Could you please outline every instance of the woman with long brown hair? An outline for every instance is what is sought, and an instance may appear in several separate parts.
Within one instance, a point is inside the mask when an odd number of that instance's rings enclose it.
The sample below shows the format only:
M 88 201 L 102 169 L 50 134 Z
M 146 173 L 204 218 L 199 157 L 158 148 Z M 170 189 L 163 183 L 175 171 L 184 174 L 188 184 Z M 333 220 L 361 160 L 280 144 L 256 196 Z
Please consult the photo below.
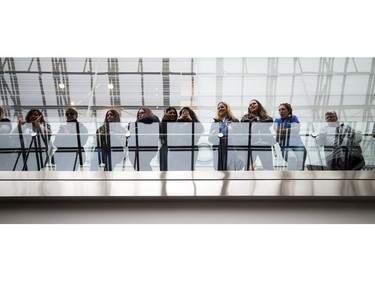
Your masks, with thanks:
M 98 128 L 96 132 L 96 140 L 97 146 L 96 150 L 97 154 L 97 157 L 93 156 L 91 163 L 91 170 L 96 170 L 103 165 L 104 171 L 111 171 L 115 169 L 116 165 L 123 162 L 125 156 L 124 151 L 126 144 L 126 137 L 127 129 L 121 124 L 121 120 L 119 112 L 114 109 L 109 109 L 106 113 L 103 125 Z
M 160 121 L 158 117 L 154 114 L 150 108 L 146 107 L 140 107 L 137 112 L 136 121 L 129 124 L 129 128 L 130 136 L 128 140 L 129 158 L 135 170 L 140 171 L 152 171 L 151 161 L 156 155 L 158 151 L 159 141 L 159 125 Z
M 249 170 L 253 170 L 255 167 L 255 163 L 258 156 L 262 164 L 262 168 L 265 170 L 273 170 L 273 160 L 272 147 L 275 143 L 275 139 L 273 137 L 271 133 L 270 128 L 273 124 L 273 118 L 268 115 L 266 110 L 260 102 L 256 99 L 252 99 L 249 103 L 248 109 L 248 113 L 242 117 L 241 122 L 248 122 L 250 127 L 249 130 L 249 138 L 246 142 L 250 145 L 249 147 L 247 161 L 249 165 Z

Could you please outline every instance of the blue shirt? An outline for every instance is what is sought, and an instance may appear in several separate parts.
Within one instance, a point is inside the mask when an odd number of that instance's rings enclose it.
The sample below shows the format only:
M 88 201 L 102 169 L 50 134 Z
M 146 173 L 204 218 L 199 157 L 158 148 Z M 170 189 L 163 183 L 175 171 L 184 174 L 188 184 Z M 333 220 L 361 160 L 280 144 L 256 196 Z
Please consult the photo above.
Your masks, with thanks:
M 275 118 L 275 131 L 277 131 L 277 128 L 288 129 L 297 128 L 295 127 L 300 127 L 300 122 L 297 116 L 293 115 L 289 118 Z M 285 145 L 296 146 L 302 146 L 304 145 L 301 138 L 299 134 L 299 130 L 298 129 L 298 134 L 295 130 L 290 130 L 290 134 L 286 137 L 290 137 L 285 141 Z

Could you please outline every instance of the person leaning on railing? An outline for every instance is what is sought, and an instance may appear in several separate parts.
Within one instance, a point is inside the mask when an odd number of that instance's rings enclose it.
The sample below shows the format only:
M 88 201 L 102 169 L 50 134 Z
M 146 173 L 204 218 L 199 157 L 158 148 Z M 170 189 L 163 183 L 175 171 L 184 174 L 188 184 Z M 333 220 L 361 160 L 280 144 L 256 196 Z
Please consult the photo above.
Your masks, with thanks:
M 140 171 L 152 171 L 151 161 L 156 155 L 159 142 L 159 125 L 156 132 L 151 131 L 156 128 L 151 127 L 153 123 L 160 123 L 159 117 L 155 115 L 150 108 L 146 107 L 140 107 L 137 113 L 136 122 L 129 124 L 129 128 L 130 136 L 128 140 L 129 142 L 129 158 L 135 170 Z M 143 131 L 147 129 L 147 132 Z
M 125 156 L 124 153 L 124 149 L 126 145 L 126 137 L 127 129 L 121 125 L 120 115 L 115 109 L 111 109 L 106 112 L 105 119 L 102 126 L 99 127 L 96 132 L 96 154 L 98 155 L 93 155 L 91 162 L 91 170 L 98 170 L 99 164 L 104 164 L 104 171 L 110 171 L 114 170 L 116 165 L 123 162 Z
M 51 126 L 45 122 L 43 114 L 39 109 L 33 108 L 27 112 L 25 117 L 19 114 L 17 127 L 13 129 L 11 139 L 12 146 L 19 148 L 21 152 L 23 161 L 22 168 L 17 165 L 20 163 L 19 159 L 15 165 L 15 169 L 20 169 L 30 171 L 40 170 L 45 166 L 50 156 L 48 152 L 48 149 L 51 144 L 50 142 L 51 136 Z
M 239 170 L 243 169 L 244 164 L 238 156 L 236 151 L 228 150 L 228 136 L 229 132 L 232 128 L 231 123 L 240 121 L 234 116 L 228 103 L 222 101 L 217 104 L 216 115 L 214 119 L 214 123 L 211 125 L 210 132 L 209 140 L 212 144 L 217 145 L 217 149 L 214 153 L 214 170 Z
M 251 131 L 249 136 L 247 136 L 251 139 L 246 141 L 251 143 L 250 145 L 248 153 L 251 153 L 248 170 L 254 170 L 255 166 L 255 162 L 258 155 L 264 170 L 273 170 L 273 160 L 272 147 L 275 143 L 275 140 L 271 133 L 270 128 L 273 124 L 273 118 L 268 115 L 266 110 L 258 100 L 253 99 L 249 102 L 248 113 L 242 117 L 241 122 L 246 122 L 250 123 L 250 127 Z
M 318 144 L 324 146 L 327 166 L 329 170 L 361 170 L 365 163 L 360 145 L 362 138 L 362 134 L 360 131 L 356 131 L 349 126 L 339 122 L 337 114 L 335 111 L 330 111 L 325 113 L 325 120 L 328 124 L 321 129 L 316 139 L 317 139 Z
M 288 103 L 281 103 L 279 106 L 279 112 L 280 118 L 275 118 L 275 122 L 276 140 L 279 143 L 284 160 L 288 163 L 288 170 L 304 170 L 306 157 L 307 157 L 307 151 L 305 147 L 299 134 L 300 130 L 300 122 L 297 116 L 292 114 L 292 106 Z
M 56 165 L 56 170 L 67 171 L 74 171 L 78 170 L 78 166 L 82 167 L 86 160 L 84 146 L 88 139 L 88 130 L 84 124 L 78 121 L 78 113 L 76 109 L 72 107 L 68 107 L 65 112 L 66 124 L 61 125 L 57 134 L 54 141 L 54 146 L 58 149 L 54 155 L 54 162 Z
M 167 157 L 168 159 L 167 137 L 168 123 L 175 122 L 177 121 L 178 115 L 177 111 L 175 107 L 168 107 L 165 111 L 162 120 L 160 124 L 160 139 L 161 145 L 159 151 L 159 158 L 160 170 L 165 172 L 168 168 L 168 164 Z
M 183 107 L 179 112 L 179 116 L 177 120 L 179 124 L 178 128 L 180 133 L 180 139 L 182 143 L 189 143 L 191 146 L 189 151 L 191 154 L 190 161 L 185 161 L 184 165 L 178 164 L 175 166 L 186 167 L 179 169 L 190 170 L 194 170 L 197 159 L 198 152 L 197 147 L 199 140 L 204 131 L 204 127 L 200 122 L 195 112 L 189 107 Z M 187 159 L 179 159 L 180 162 L 183 162 Z

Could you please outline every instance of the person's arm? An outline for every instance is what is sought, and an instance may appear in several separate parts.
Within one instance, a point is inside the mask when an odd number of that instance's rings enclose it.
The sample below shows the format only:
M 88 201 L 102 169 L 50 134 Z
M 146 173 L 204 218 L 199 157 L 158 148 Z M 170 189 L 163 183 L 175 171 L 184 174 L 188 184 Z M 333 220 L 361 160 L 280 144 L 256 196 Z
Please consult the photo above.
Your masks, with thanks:
M 33 123 L 40 131 L 40 132 L 44 134 L 49 135 L 51 134 L 51 128 L 49 124 L 44 122 L 40 122 L 40 121 L 42 117 L 42 115 L 40 115 Z
M 283 143 L 288 132 L 288 128 L 283 128 L 283 122 L 282 120 L 277 118 L 274 122 L 274 129 L 276 133 L 276 141 L 281 144 L 282 143 Z
M 326 127 L 323 127 L 316 136 L 316 140 L 319 145 L 323 146 L 327 145 L 327 132 Z
M 217 119 L 214 119 L 214 123 L 211 124 L 210 130 L 210 134 L 208 138 L 209 142 L 212 143 L 216 143 L 217 141 L 219 130 L 219 124 Z
M 300 130 L 300 126 L 301 126 L 300 122 L 297 116 L 293 115 L 291 121 L 290 128 L 288 133 L 291 135 L 299 135 Z

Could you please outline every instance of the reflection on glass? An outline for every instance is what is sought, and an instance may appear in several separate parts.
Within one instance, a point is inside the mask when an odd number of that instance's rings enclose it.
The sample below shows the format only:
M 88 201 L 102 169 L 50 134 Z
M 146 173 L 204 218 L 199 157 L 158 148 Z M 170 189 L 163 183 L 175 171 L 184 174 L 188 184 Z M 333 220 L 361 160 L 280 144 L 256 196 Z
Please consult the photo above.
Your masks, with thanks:
M 79 153 L 82 157 L 82 170 L 99 171 L 102 163 L 104 171 L 216 171 L 223 158 L 219 157 L 220 134 L 210 134 L 210 129 L 218 129 L 218 123 L 177 122 L 164 123 L 166 127 L 162 130 L 163 123 L 157 123 L 146 124 L 137 122 L 109 124 L 101 134 L 97 134 L 96 124 L 69 122 L 67 123 L 51 123 L 51 128 L 58 128 L 50 136 L 50 141 L 45 141 L 44 135 L 34 131 L 32 125 L 12 123 L 13 132 L 0 134 L 0 143 L 1 171 L 30 171 L 47 170 L 49 164 L 56 164 L 56 171 L 76 171 L 81 166 Z M 259 142 L 260 139 L 273 139 L 277 137 L 276 129 L 265 124 L 267 130 L 271 129 L 269 134 L 262 134 L 259 126 L 254 133 L 251 123 L 236 122 L 231 124 L 231 128 L 227 135 L 225 155 L 227 166 L 234 167 L 236 171 L 288 170 L 288 165 L 283 156 L 282 145 Z M 345 138 L 348 134 L 337 133 L 334 126 L 332 132 L 326 129 L 327 123 L 301 123 L 299 134 L 300 139 L 306 149 L 306 163 L 302 170 L 329 170 L 331 144 L 323 142 L 330 136 L 335 139 Z M 365 123 L 350 124 L 356 131 L 360 131 L 361 141 L 356 143 L 361 149 L 365 164 L 361 169 L 366 170 L 373 169 L 375 162 L 375 140 L 372 136 L 372 127 Z M 341 155 L 344 162 L 348 152 L 353 150 L 349 143 L 344 141 L 336 151 L 342 151 Z M 343 170 L 350 170 L 354 168 L 348 164 Z M 165 163 L 165 168 L 161 169 L 160 162 Z M 161 139 L 164 139 L 164 149 L 162 149 Z M 263 158 L 262 153 L 268 155 Z

